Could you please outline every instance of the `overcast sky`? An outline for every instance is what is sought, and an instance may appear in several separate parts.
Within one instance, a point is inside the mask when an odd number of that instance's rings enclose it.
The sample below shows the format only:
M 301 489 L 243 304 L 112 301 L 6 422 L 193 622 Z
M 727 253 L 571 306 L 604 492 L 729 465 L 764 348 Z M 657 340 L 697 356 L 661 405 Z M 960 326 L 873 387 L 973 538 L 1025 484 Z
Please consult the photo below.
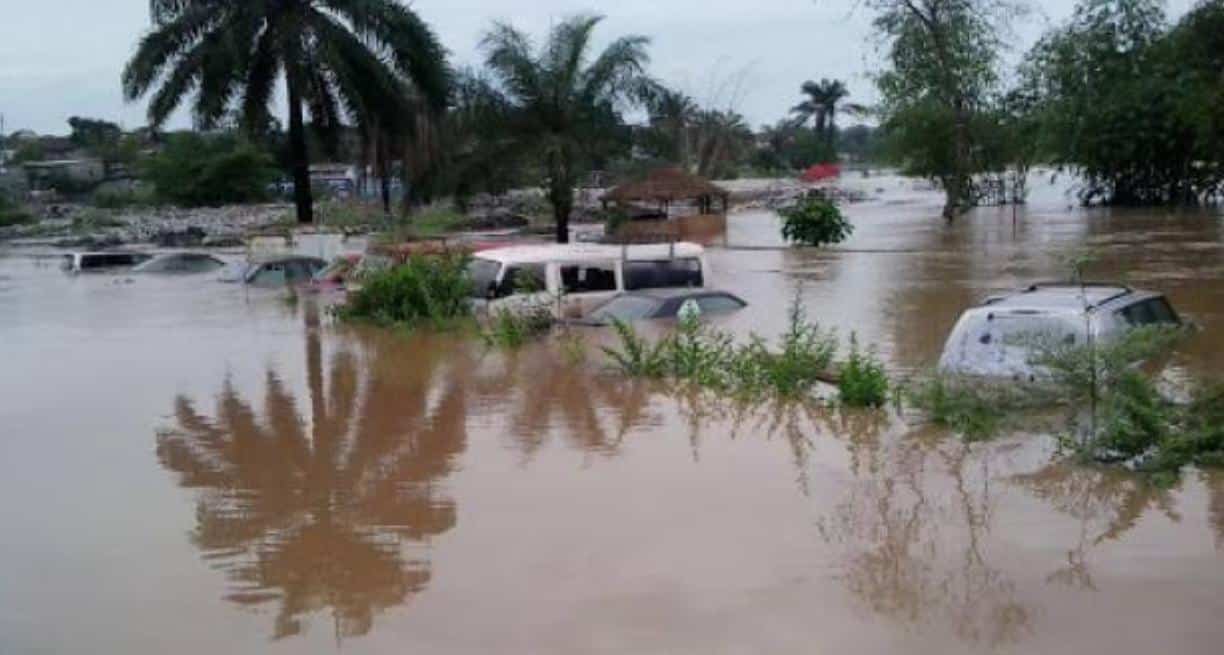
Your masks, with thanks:
M 546 31 L 551 21 L 579 12 L 595 10 L 608 16 L 597 32 L 601 42 L 630 32 L 651 37 L 652 73 L 707 105 L 741 111 L 753 126 L 774 122 L 798 101 L 798 86 L 806 79 L 829 77 L 845 80 L 855 101 L 869 103 L 876 97 L 869 73 L 879 68 L 879 56 L 870 30 L 871 12 L 856 0 L 520 0 L 417 0 L 409 3 L 435 29 L 457 64 L 478 64 L 480 37 L 492 20 L 506 20 L 535 35 Z M 145 124 L 143 104 L 125 104 L 119 89 L 120 72 L 148 24 L 147 0 L 43 0 L 21 3 L 3 0 L 0 10 L 0 113 L 6 117 L 5 131 L 27 128 L 43 133 L 67 133 L 66 119 L 74 114 L 115 120 L 130 128 Z M 1073 0 L 1034 0 L 1034 12 L 1015 29 L 1016 54 L 1029 46 L 1047 25 L 1063 21 L 1072 11 Z M 1194 0 L 1170 0 L 1170 15 L 1180 15 Z M 179 127 L 187 124 L 182 114 L 173 121 Z

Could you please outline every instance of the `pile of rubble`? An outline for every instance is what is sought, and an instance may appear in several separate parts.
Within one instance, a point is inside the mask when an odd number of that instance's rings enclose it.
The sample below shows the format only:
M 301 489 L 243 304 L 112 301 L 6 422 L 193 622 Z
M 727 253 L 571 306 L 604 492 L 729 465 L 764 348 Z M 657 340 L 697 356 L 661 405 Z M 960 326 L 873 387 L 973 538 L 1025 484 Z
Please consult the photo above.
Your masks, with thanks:
M 97 247 L 144 243 L 170 248 L 185 247 L 224 247 L 241 245 L 244 235 L 275 225 L 283 224 L 292 217 L 292 207 L 281 204 L 266 204 L 187 209 L 170 207 L 117 210 L 102 210 L 83 206 L 61 205 L 45 208 L 37 222 L 4 228 L 0 232 L 0 239 L 24 240 L 64 247 Z

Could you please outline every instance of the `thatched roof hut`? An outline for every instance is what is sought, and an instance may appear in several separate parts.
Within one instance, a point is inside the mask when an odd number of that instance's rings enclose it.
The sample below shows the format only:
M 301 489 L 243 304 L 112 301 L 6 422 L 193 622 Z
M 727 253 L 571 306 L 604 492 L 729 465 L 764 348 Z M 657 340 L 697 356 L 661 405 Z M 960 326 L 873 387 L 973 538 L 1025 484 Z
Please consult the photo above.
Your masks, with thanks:
M 609 203 L 624 205 L 632 203 L 649 203 L 658 204 L 665 212 L 674 201 L 693 201 L 702 213 L 710 213 L 714 198 L 722 200 L 722 210 L 726 212 L 729 196 L 728 192 L 707 180 L 687 172 L 680 168 L 663 168 L 653 171 L 643 178 L 623 184 L 612 189 L 601 198 L 605 206 Z

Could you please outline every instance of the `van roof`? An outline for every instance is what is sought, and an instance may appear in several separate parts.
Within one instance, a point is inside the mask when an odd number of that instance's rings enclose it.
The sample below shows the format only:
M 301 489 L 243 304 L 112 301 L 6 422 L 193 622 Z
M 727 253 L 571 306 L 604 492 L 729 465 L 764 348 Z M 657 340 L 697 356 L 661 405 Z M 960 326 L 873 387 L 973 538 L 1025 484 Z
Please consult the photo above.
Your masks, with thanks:
M 1128 303 L 1138 299 L 1161 295 L 1150 291 L 1137 290 L 1116 283 L 1087 283 L 1083 284 L 1063 283 L 1038 283 L 1017 292 L 989 298 L 980 305 L 993 311 L 1004 310 L 1019 313 L 1063 313 L 1078 314 L 1107 305 L 1124 301 Z
M 478 258 L 505 263 L 542 263 L 554 261 L 619 260 L 623 258 L 636 261 L 666 260 L 672 258 L 694 258 L 704 255 L 704 248 L 700 245 L 688 242 L 677 242 L 673 244 L 657 244 L 624 246 L 601 244 L 557 244 L 512 246 L 479 251 L 474 255 Z

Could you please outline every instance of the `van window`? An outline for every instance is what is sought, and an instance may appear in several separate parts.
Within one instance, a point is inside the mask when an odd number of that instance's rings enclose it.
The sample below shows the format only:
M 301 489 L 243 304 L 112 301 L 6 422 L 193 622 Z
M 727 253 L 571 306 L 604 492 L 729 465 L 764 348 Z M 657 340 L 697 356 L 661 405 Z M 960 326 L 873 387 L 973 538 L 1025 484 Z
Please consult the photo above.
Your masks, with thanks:
M 703 273 L 700 259 L 696 258 L 651 261 L 625 261 L 624 266 L 625 286 L 626 290 L 637 290 L 676 287 L 688 287 L 699 288 L 704 286 Z
M 1123 308 L 1118 312 L 1129 325 L 1137 327 L 1160 324 L 1175 324 L 1180 322 L 1178 317 L 1167 301 L 1162 297 L 1148 299 Z
M 484 298 L 491 292 L 496 290 L 497 277 L 501 270 L 501 262 L 478 258 L 473 258 L 468 266 L 468 271 L 472 281 L 472 296 L 480 298 Z
M 565 265 L 560 268 L 562 287 L 566 294 L 576 294 L 613 291 L 617 291 L 615 268 L 614 264 L 585 264 L 581 265 Z
M 546 266 L 543 264 L 507 265 L 503 278 L 497 289 L 496 297 L 500 298 L 510 296 L 519 293 L 530 293 L 542 291 L 547 291 L 546 274 Z

